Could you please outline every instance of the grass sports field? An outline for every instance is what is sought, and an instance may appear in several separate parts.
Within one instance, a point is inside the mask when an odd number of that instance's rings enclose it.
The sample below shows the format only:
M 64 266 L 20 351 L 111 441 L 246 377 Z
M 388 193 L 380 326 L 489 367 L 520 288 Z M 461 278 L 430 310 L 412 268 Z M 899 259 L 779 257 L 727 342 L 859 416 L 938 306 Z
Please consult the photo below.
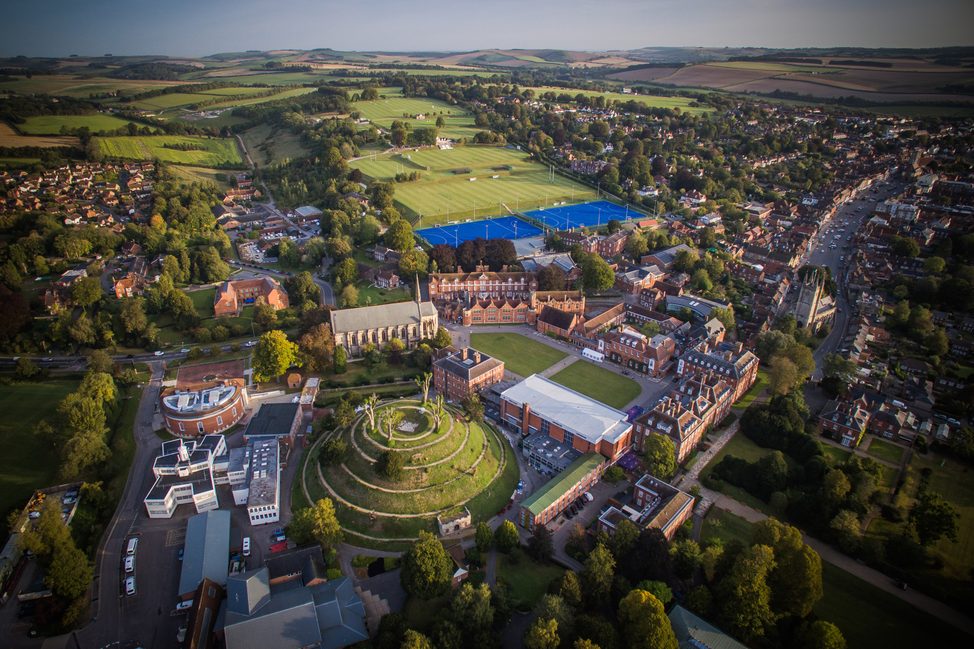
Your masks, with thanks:
M 242 166 L 243 162 L 235 140 L 230 138 L 211 138 L 192 136 L 120 136 L 95 138 L 101 153 L 107 157 L 144 160 L 158 159 L 164 162 L 209 167 L 224 165 Z M 194 148 L 190 150 L 180 150 L 171 146 L 189 146 Z
M 564 352 L 516 333 L 505 333 L 497 334 L 476 333 L 471 334 L 470 345 L 476 349 L 504 361 L 506 370 L 525 377 L 544 370 L 566 357 Z
M 55 135 L 61 133 L 62 127 L 70 130 L 87 127 L 93 133 L 111 131 L 126 127 L 131 121 L 105 114 L 93 114 L 89 115 L 49 115 L 28 117 L 24 123 L 18 125 L 17 128 L 23 133 L 31 135 Z M 145 124 L 137 124 L 141 127 Z
M 641 390 L 639 384 L 632 380 L 585 360 L 578 360 L 550 377 L 551 380 L 617 409 L 621 409 L 640 394 Z
M 33 435 L 33 428 L 43 417 L 54 413 L 57 406 L 66 395 L 77 388 L 78 382 L 69 380 L 52 380 L 43 382 L 15 382 L 0 389 L 0 410 L 6 415 L 0 422 L 0 438 L 7 449 L 0 459 L 0 514 L 5 515 L 10 508 L 23 504 L 35 489 L 56 483 L 56 475 L 59 462 L 58 454 L 40 439 Z
M 386 128 L 391 127 L 393 121 L 401 121 L 410 125 L 413 129 L 424 128 L 434 128 L 438 116 L 444 118 L 445 126 L 438 131 L 440 136 L 454 139 L 471 138 L 482 129 L 475 126 L 473 116 L 460 108 L 435 99 L 389 95 L 393 92 L 399 93 L 398 89 L 393 90 L 389 92 L 379 92 L 386 97 L 375 100 L 354 102 L 353 110 L 359 112 L 361 116 L 379 126 Z M 417 119 L 417 115 L 424 115 L 426 119 Z
M 530 160 L 527 154 L 512 148 L 487 146 L 463 146 L 452 149 L 427 149 L 399 154 L 389 154 L 363 158 L 349 164 L 373 180 L 390 181 L 398 173 L 420 172 L 421 180 L 395 184 L 395 199 L 402 211 L 414 221 L 421 217 L 420 227 L 458 220 L 507 214 L 504 204 L 511 210 L 534 209 L 557 202 L 588 200 L 595 197 L 595 191 L 557 174 L 551 175 L 546 167 Z
M 687 97 L 673 96 L 640 95 L 608 92 L 604 92 L 543 86 L 530 88 L 538 95 L 547 92 L 553 92 L 558 95 L 567 94 L 574 97 L 580 94 L 588 97 L 603 96 L 608 101 L 618 101 L 623 102 L 636 101 L 650 107 L 672 109 L 678 109 L 682 112 L 693 114 L 701 114 L 707 112 L 707 108 L 690 105 L 695 101 Z

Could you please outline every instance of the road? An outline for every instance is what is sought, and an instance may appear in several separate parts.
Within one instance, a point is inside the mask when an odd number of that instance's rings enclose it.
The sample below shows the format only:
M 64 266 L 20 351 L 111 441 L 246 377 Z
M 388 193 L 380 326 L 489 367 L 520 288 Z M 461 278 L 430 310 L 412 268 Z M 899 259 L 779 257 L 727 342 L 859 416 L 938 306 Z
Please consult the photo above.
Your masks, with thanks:
M 904 189 L 902 183 L 889 182 L 876 184 L 877 193 L 867 189 L 857 198 L 840 207 L 830 221 L 823 226 L 818 234 L 812 241 L 812 251 L 804 261 L 806 264 L 829 267 L 837 285 L 836 301 L 837 311 L 829 334 L 812 354 L 817 367 L 811 379 L 817 381 L 822 379 L 825 357 L 841 349 L 852 324 L 855 320 L 856 309 L 847 288 L 848 275 L 852 268 L 851 258 L 855 253 L 854 243 L 855 235 L 878 203 L 900 193 Z

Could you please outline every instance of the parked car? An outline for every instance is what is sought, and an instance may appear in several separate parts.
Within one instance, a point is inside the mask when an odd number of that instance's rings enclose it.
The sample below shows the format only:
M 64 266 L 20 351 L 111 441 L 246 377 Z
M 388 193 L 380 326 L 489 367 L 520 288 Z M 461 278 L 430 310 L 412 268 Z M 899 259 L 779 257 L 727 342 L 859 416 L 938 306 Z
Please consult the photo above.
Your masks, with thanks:
M 187 600 L 179 602 L 176 606 L 176 611 L 181 611 L 186 610 L 192 607 L 194 600 Z
M 126 556 L 124 562 L 124 571 L 127 573 L 132 573 L 134 570 L 135 564 L 134 560 L 134 556 Z
M 126 594 L 130 596 L 136 594 L 136 585 L 135 578 L 132 576 L 126 578 L 124 583 L 125 587 Z
M 158 350 L 154 352 L 154 356 L 163 356 L 165 352 L 161 350 Z

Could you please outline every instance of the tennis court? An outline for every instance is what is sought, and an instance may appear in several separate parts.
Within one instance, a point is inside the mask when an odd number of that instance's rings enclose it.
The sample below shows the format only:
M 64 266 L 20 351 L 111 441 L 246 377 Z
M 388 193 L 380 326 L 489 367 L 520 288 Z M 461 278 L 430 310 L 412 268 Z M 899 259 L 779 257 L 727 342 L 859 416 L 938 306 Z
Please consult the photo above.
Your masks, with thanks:
M 457 246 L 465 241 L 479 238 L 488 239 L 518 239 L 536 236 L 543 234 L 542 230 L 535 226 L 514 216 L 506 216 L 493 219 L 470 221 L 460 223 L 439 225 L 414 231 L 416 234 L 428 241 L 431 245 L 442 244 Z
M 642 218 L 642 214 L 607 201 L 596 201 L 585 203 L 547 208 L 526 212 L 525 216 L 543 223 L 547 227 L 559 230 L 566 230 L 579 227 L 597 227 L 607 224 L 609 220 L 614 220 L 624 221 L 630 218 Z

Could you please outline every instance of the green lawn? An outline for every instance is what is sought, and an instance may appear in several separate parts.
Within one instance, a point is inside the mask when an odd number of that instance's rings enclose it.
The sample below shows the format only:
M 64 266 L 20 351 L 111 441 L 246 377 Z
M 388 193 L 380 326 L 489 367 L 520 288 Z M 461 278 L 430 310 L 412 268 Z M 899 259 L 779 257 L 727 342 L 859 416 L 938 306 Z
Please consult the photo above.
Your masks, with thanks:
M 717 507 L 711 507 L 704 521 L 701 533 L 701 541 L 706 541 L 713 538 L 719 539 L 723 544 L 735 540 L 747 546 L 751 544 L 753 524 L 743 518 Z
M 563 568 L 551 563 L 538 563 L 529 558 L 521 550 L 514 550 L 517 554 L 511 556 L 498 553 L 497 564 L 497 579 L 508 585 L 513 605 L 520 610 L 532 609 L 546 592 L 550 583 L 554 580 L 560 578 L 564 572 Z
M 86 127 L 93 133 L 112 131 L 126 126 L 132 121 L 123 119 L 107 114 L 96 113 L 88 115 L 51 115 L 33 116 L 26 118 L 25 122 L 17 125 L 18 130 L 24 133 L 34 135 L 53 135 L 60 134 L 62 127 L 71 130 Z M 144 124 L 136 122 L 142 128 Z
M 718 465 L 725 456 L 730 455 L 744 459 L 750 462 L 754 462 L 773 452 L 773 450 L 760 447 L 741 433 L 737 433 L 731 439 L 713 458 L 701 473 L 701 479 L 709 475 L 713 468 Z M 766 514 L 772 514 L 769 505 L 741 488 L 722 481 L 720 491 L 730 497 Z
M 235 140 L 231 138 L 214 138 L 195 136 L 167 136 L 129 136 L 99 137 L 95 139 L 101 154 L 110 158 L 120 158 L 142 160 L 158 159 L 164 162 L 210 167 L 225 165 L 242 166 L 243 162 Z M 188 151 L 172 147 L 191 147 Z
M 370 156 L 351 162 L 349 166 L 359 169 L 372 180 L 391 181 L 397 173 L 420 173 L 420 180 L 395 184 L 395 200 L 406 214 L 421 227 L 452 221 L 508 214 L 508 210 L 525 211 L 564 201 L 580 201 L 595 198 L 595 193 L 589 188 L 557 174 L 550 176 L 546 166 L 530 160 L 527 154 L 512 148 L 491 146 L 459 146 L 453 149 L 426 149 L 412 152 Z
M 56 407 L 68 394 L 76 389 L 79 383 L 75 380 L 50 380 L 43 382 L 17 382 L 0 387 L 0 410 L 4 415 L 0 420 L 0 439 L 6 449 L 0 458 L 0 514 L 6 515 L 7 510 L 23 505 L 35 489 L 55 484 L 59 461 L 58 453 L 43 441 L 32 435 L 32 428 L 43 418 L 55 415 Z
M 553 87 L 532 87 L 537 96 L 545 92 L 553 92 L 557 95 L 568 94 L 573 98 L 580 94 L 588 97 L 603 96 L 607 101 L 618 101 L 622 102 L 635 101 L 646 106 L 657 108 L 678 109 L 682 112 L 690 114 L 701 114 L 714 109 L 690 105 L 696 100 L 687 97 L 673 96 L 639 95 Z
M 192 301 L 197 312 L 201 318 L 210 318 L 214 316 L 214 304 L 215 288 L 209 288 L 201 290 L 187 293 Z
M 759 368 L 754 384 L 749 389 L 733 407 L 736 410 L 742 411 L 752 404 L 754 400 L 764 392 L 768 384 L 767 371 L 763 368 Z
M 472 138 L 482 129 L 474 125 L 474 116 L 461 108 L 436 99 L 416 97 L 389 96 L 389 93 L 379 93 L 386 97 L 368 101 L 361 101 L 353 103 L 353 111 L 359 112 L 362 117 L 381 127 L 389 129 L 394 121 L 399 121 L 409 125 L 412 129 L 425 128 L 435 128 L 437 117 L 443 117 L 445 124 L 438 132 L 439 136 L 454 139 Z M 418 119 L 421 114 L 424 118 Z
M 622 408 L 640 394 L 640 386 L 634 381 L 586 360 L 579 360 L 551 376 L 551 380 L 615 408 Z
M 948 577 L 959 580 L 970 580 L 971 572 L 974 568 L 974 470 L 969 466 L 955 460 L 933 454 L 929 454 L 925 456 L 914 455 L 911 464 L 911 468 L 919 469 L 930 468 L 932 472 L 930 483 L 931 490 L 944 496 L 957 510 L 960 515 L 958 527 L 958 540 L 956 544 L 946 540 L 942 540 L 933 546 L 933 553 L 944 560 L 943 574 Z
M 851 451 L 834 446 L 826 443 L 822 443 L 822 448 L 825 454 L 830 460 L 833 465 L 843 464 L 847 460 L 851 453 Z
M 879 459 L 898 464 L 902 459 L 903 453 L 905 449 L 902 447 L 879 438 L 873 437 L 867 449 L 867 453 Z
M 822 565 L 823 573 L 824 596 L 814 608 L 814 614 L 837 625 L 846 638 L 849 649 L 911 649 L 915 647 L 941 647 L 970 645 L 971 639 L 947 624 L 913 607 L 892 595 L 824 561 Z
M 540 372 L 546 369 L 566 357 L 566 353 L 519 334 L 509 333 L 495 334 L 473 333 L 470 338 L 472 347 L 489 355 L 504 361 L 506 370 L 524 377 Z
M 412 296 L 410 291 L 404 288 L 394 289 L 382 289 L 364 282 L 356 285 L 359 293 L 359 305 L 363 306 L 384 304 L 411 300 Z

